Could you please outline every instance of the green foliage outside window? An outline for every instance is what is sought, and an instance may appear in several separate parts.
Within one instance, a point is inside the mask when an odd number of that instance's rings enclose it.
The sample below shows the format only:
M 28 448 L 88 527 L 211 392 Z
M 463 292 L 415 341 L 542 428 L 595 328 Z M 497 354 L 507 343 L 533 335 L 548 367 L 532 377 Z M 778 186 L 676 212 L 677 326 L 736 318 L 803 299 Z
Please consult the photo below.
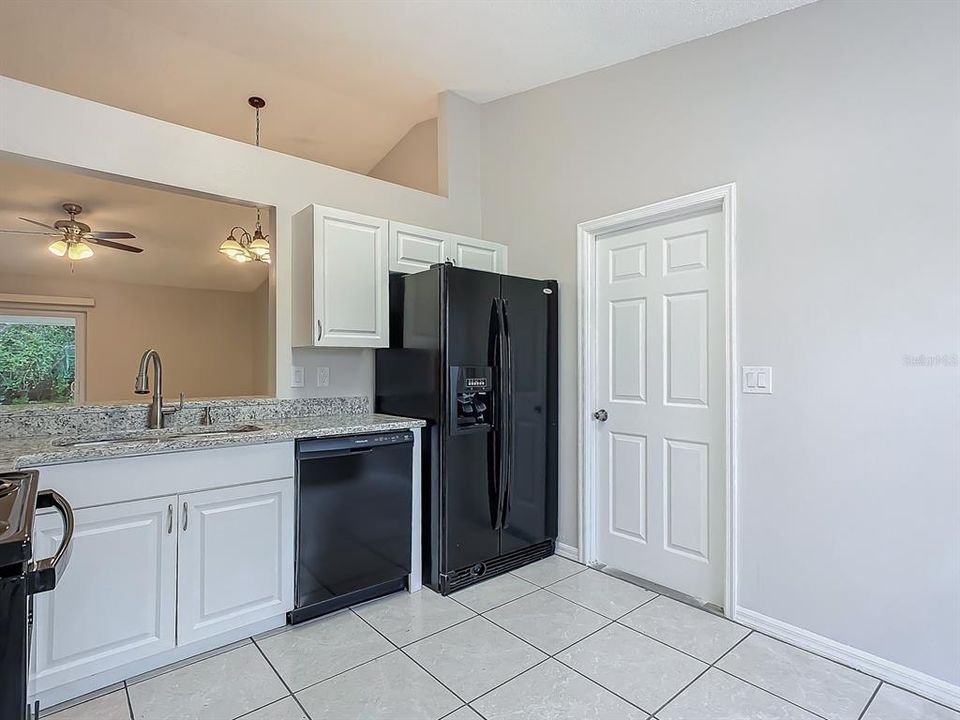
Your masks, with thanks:
M 0 323 L 0 405 L 36 403 L 73 403 L 73 386 L 75 371 L 75 327 L 62 325 L 33 324 L 23 323 Z

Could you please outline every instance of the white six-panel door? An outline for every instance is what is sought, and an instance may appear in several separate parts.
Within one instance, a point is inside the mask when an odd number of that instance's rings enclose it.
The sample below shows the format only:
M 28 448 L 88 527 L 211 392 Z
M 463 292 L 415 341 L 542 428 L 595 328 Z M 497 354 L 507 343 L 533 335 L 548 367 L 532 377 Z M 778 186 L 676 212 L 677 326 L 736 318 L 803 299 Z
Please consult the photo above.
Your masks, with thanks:
M 597 560 L 606 564 L 708 602 L 724 605 L 725 435 L 725 249 L 722 214 L 718 211 L 667 223 L 618 231 L 597 237 L 595 292 L 597 393 L 595 410 L 605 410 L 607 421 L 597 420 Z

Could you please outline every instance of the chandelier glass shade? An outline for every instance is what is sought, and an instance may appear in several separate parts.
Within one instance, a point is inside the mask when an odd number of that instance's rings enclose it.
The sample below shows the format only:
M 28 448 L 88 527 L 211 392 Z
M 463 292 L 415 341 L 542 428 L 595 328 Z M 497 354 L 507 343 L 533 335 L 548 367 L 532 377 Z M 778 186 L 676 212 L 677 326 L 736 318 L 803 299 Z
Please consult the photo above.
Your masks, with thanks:
M 228 236 L 220 245 L 218 249 L 220 253 L 239 263 L 254 261 L 271 264 L 270 247 L 267 237 L 263 234 L 258 220 L 253 236 L 243 228 L 238 226 L 233 228 Z

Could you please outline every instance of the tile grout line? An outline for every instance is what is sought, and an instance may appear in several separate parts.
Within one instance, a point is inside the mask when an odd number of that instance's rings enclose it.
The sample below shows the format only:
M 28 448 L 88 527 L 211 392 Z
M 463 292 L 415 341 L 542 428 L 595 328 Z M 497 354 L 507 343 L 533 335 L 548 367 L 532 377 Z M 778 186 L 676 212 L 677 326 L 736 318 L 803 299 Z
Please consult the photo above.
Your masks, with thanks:
M 150 681 L 175 671 L 189 667 L 198 663 L 239 649 L 254 641 L 251 636 L 228 644 L 223 646 L 209 650 L 134 676 L 121 681 L 126 685 L 136 685 Z
M 251 638 L 251 642 L 280 681 L 288 693 L 288 697 L 292 697 L 294 701 L 300 708 L 300 709 L 309 720 L 312 718 L 308 713 L 285 680 L 267 656 L 263 649 L 258 644 L 255 639 Z M 259 708 L 249 711 L 247 715 L 281 700 L 285 698 L 280 698 Z
M 405 644 L 406 645 L 399 645 L 386 636 L 368 621 L 357 613 L 355 613 L 363 622 L 369 626 L 394 646 L 397 650 L 402 650 L 403 648 L 434 636 L 440 633 L 469 621 L 481 615 L 472 609 L 464 607 L 474 613 L 473 616 L 460 620 L 448 626 Z
M 464 704 L 455 709 L 448 713 L 440 717 L 438 720 L 443 720 L 450 717 L 457 712 L 458 712 L 464 708 L 469 708 L 469 703 L 464 703 Z
M 545 591 L 556 597 L 560 598 L 591 612 L 614 622 L 618 622 L 623 618 L 649 603 L 656 599 L 659 595 L 646 599 L 640 604 L 632 608 L 626 612 L 615 618 L 611 618 L 581 603 L 566 597 L 547 588 L 541 588 Z
M 824 716 L 770 690 L 717 665 L 723 659 L 742 643 L 755 634 L 759 636 L 771 638 L 775 641 L 813 656 L 822 659 L 830 661 L 828 659 L 805 650 L 794 645 L 770 636 L 762 632 L 748 628 L 750 632 L 716 660 L 711 666 L 727 675 L 775 697 L 819 718 L 823 718 L 827 720 Z M 852 668 L 847 668 L 878 681 L 878 685 L 871 696 L 871 700 L 883 683 L 879 679 L 856 670 Z M 865 712 L 867 708 L 865 706 L 861 712 Z M 871 703 L 868 701 L 867 706 Z
M 553 657 L 554 660 L 577 675 L 581 677 L 605 691 L 618 698 L 629 705 L 636 708 L 649 716 L 652 714 L 642 707 L 622 696 L 613 690 L 603 685 L 599 682 L 585 675 L 559 658 Z
M 128 682 L 125 679 L 123 682 L 123 687 L 127 703 L 129 714 L 130 720 L 136 720 L 136 717 L 132 707 L 132 701 L 130 697 Z
M 468 701 L 455 692 L 423 666 L 414 658 L 404 651 L 403 647 L 396 644 L 365 619 L 357 614 L 361 621 L 370 627 L 388 642 L 392 644 L 402 655 L 410 660 L 424 671 L 430 677 L 436 681 L 456 698 L 466 705 Z M 450 626 L 433 634 L 434 635 L 461 624 L 468 622 L 479 615 L 474 616 Z M 421 640 L 417 640 L 407 644 L 407 646 L 413 645 Z M 422 641 L 433 635 L 421 638 Z M 450 712 L 454 712 L 460 708 L 458 707 Z
M 749 632 L 737 641 L 729 648 L 725 651 L 712 663 L 696 656 L 686 651 L 676 647 L 661 639 L 618 621 L 613 621 L 622 627 L 638 634 L 657 643 L 706 665 L 710 667 L 734 648 L 746 639 L 751 633 Z
M 510 678 L 500 683 L 491 689 L 486 691 L 473 700 L 468 704 L 472 709 L 479 713 L 471 704 L 477 701 L 518 678 L 552 659 L 552 656 L 547 655 L 544 653 L 546 656 L 533 665 L 523 671 L 517 675 Z
M 724 657 L 749 637 L 753 633 L 749 632 L 746 635 L 735 643 L 718 657 L 713 663 L 709 663 L 696 677 L 686 684 L 665 703 L 664 703 L 653 712 L 652 716 L 656 715 L 673 702 L 685 692 L 711 669 L 715 667 L 715 663 Z M 668 645 L 666 647 L 673 647 Z
M 311 683 L 307 685 L 295 692 L 290 692 L 295 698 L 297 693 L 302 692 L 308 689 L 344 674 L 362 666 L 366 665 L 399 650 L 397 646 L 384 637 L 392 647 L 391 649 L 374 657 L 357 664 L 353 666 L 337 672 L 330 676 Z M 263 654 L 263 651 L 258 644 L 258 648 Z
M 540 590 L 545 589 L 532 583 L 529 583 L 534 589 L 486 609 L 479 611 L 471 607 L 455 597 L 455 594 L 451 594 L 446 597 L 453 600 L 462 606 L 480 615 L 489 611 L 503 606 L 521 598 L 531 595 Z
M 830 720 L 822 715 L 775 693 L 768 689 L 756 684 L 751 681 L 738 676 L 727 670 L 718 666 L 713 668 L 730 677 L 746 684 L 750 686 L 802 710 L 805 712 L 823 720 Z
M 857 720 L 862 720 L 870 706 L 876 697 L 883 684 L 882 680 L 875 689 L 864 707 L 858 716 Z

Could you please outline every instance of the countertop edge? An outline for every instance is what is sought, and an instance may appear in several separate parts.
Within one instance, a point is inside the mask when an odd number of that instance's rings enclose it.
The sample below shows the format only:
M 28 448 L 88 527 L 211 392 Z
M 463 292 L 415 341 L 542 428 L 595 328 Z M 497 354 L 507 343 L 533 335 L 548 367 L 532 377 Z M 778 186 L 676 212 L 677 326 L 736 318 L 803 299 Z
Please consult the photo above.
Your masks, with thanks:
M 52 436 L 21 439 L 20 444 L 37 443 L 39 449 L 27 449 L 22 453 L 2 453 L 3 445 L 10 445 L 17 441 L 0 442 L 0 472 L 36 468 L 47 466 L 122 458 L 216 449 L 281 442 L 289 442 L 304 438 L 347 436 L 426 427 L 426 421 L 419 419 L 379 414 L 367 414 L 355 416 L 333 416 L 299 417 L 286 420 L 262 421 L 263 430 L 200 439 L 185 437 L 141 441 L 85 448 L 53 446 L 53 442 L 59 438 Z

